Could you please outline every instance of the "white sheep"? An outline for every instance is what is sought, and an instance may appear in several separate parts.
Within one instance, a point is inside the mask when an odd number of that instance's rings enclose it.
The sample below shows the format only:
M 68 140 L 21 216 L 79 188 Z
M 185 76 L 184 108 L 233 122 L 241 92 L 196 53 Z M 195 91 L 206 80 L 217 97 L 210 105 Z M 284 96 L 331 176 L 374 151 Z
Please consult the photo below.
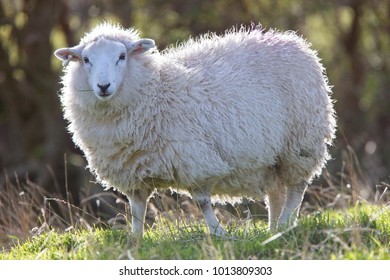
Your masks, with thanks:
M 188 192 L 200 207 L 210 232 L 222 236 L 224 231 L 213 211 L 211 197 L 216 201 L 236 201 L 243 197 L 255 199 L 266 197 L 269 215 L 269 226 L 273 229 L 295 222 L 306 187 L 321 170 L 329 157 L 327 149 L 334 137 L 336 123 L 329 87 L 321 64 L 315 52 L 306 41 L 292 32 L 265 31 L 258 27 L 233 29 L 220 36 L 208 34 L 159 53 L 152 39 L 140 39 L 138 31 L 104 22 L 82 38 L 80 44 L 74 47 L 58 49 L 55 54 L 67 66 L 62 80 L 63 88 L 60 96 L 65 118 L 69 121 L 69 129 L 77 146 L 84 152 L 91 170 L 105 187 L 112 187 L 126 194 L 130 200 L 133 232 L 139 236 L 143 235 L 146 205 L 154 190 L 172 188 L 182 192 Z

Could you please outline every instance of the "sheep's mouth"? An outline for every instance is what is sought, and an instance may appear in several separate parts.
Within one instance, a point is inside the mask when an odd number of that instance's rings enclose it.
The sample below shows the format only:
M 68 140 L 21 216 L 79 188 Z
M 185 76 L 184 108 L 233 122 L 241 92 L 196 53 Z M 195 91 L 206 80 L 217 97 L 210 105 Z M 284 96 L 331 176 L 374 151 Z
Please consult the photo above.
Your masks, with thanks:
M 111 95 L 111 93 L 105 92 L 101 92 L 100 91 L 99 96 L 103 97 L 107 97 Z
M 113 93 L 105 92 L 100 92 L 96 94 L 97 98 L 102 101 L 107 101 L 112 98 L 114 94 Z

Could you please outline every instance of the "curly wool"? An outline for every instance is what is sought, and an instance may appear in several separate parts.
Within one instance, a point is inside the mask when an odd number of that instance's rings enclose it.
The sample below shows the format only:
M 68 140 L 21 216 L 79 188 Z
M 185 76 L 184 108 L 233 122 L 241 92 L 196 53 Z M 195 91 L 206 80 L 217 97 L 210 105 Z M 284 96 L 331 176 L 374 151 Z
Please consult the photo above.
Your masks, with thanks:
M 87 75 L 78 63 L 70 63 L 63 78 L 61 100 L 65 117 L 69 122 L 69 130 L 73 135 L 73 140 L 85 154 L 90 168 L 104 186 L 116 188 L 124 192 L 146 188 L 155 190 L 173 187 L 182 191 L 206 188 L 218 199 L 223 201 L 243 197 L 261 199 L 265 193 L 281 186 L 294 186 L 304 181 L 310 182 L 321 170 L 328 159 L 327 146 L 333 141 L 336 123 L 328 83 L 322 66 L 316 54 L 305 40 L 293 33 L 241 28 L 237 30 L 231 30 L 220 36 L 209 34 L 161 52 L 147 53 L 130 58 L 121 88 L 109 102 L 100 102 L 88 90 Z M 104 38 L 121 42 L 139 39 L 139 32 L 105 24 L 98 27 L 81 39 L 81 44 L 90 44 Z

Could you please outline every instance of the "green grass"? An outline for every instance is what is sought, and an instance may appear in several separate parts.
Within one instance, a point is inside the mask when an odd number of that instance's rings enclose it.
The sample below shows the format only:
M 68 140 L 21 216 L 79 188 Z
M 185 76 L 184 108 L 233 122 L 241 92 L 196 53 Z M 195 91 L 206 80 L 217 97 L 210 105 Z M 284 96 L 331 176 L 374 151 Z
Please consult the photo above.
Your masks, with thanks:
M 280 233 L 272 233 L 267 230 L 265 222 L 254 223 L 250 221 L 244 225 L 227 228 L 232 238 L 219 238 L 210 236 L 202 223 L 176 225 L 166 220 L 160 220 L 154 228 L 147 231 L 141 241 L 137 241 L 134 237 L 130 235 L 128 229 L 81 229 L 60 233 L 51 228 L 44 233 L 33 237 L 26 241 L 0 253 L 0 259 L 144 259 L 390 259 L 390 209 L 386 207 L 359 205 L 352 208 L 340 211 L 329 210 L 300 218 L 298 226 Z

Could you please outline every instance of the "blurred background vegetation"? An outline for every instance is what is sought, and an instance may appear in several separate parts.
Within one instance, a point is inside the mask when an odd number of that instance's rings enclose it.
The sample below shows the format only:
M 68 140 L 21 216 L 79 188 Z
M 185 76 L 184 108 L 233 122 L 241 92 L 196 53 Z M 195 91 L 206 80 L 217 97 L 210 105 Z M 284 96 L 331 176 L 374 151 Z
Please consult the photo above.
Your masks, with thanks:
M 308 204 L 327 205 L 336 203 L 341 193 L 348 194 L 349 199 L 379 200 L 390 182 L 390 0 L 242 0 L 174 0 L 170 1 L 156 0 L 99 0 L 62 0 L 58 1 L 42 0 L 0 0 L 0 232 L 17 235 L 43 223 L 54 224 L 45 210 L 53 213 L 59 210 L 63 212 L 57 220 L 72 222 L 72 210 L 103 212 L 102 201 L 108 205 L 107 212 L 114 217 L 118 208 L 126 208 L 125 198 L 106 192 L 104 200 L 99 193 L 101 189 L 93 182 L 94 178 L 85 169 L 86 163 L 66 132 L 58 97 L 59 83 L 62 67 L 52 54 L 56 48 L 75 45 L 83 34 L 103 20 L 118 22 L 127 27 L 133 26 L 141 30 L 144 36 L 155 39 L 160 51 L 169 45 L 209 31 L 220 33 L 233 26 L 260 22 L 265 29 L 295 30 L 308 39 L 319 53 L 333 87 L 333 96 L 338 117 L 338 135 L 334 146 L 331 150 L 333 157 L 322 177 L 317 180 L 306 198 Z M 93 218 L 100 222 L 100 216 L 94 213 Z M 163 208 L 157 201 L 156 208 Z

